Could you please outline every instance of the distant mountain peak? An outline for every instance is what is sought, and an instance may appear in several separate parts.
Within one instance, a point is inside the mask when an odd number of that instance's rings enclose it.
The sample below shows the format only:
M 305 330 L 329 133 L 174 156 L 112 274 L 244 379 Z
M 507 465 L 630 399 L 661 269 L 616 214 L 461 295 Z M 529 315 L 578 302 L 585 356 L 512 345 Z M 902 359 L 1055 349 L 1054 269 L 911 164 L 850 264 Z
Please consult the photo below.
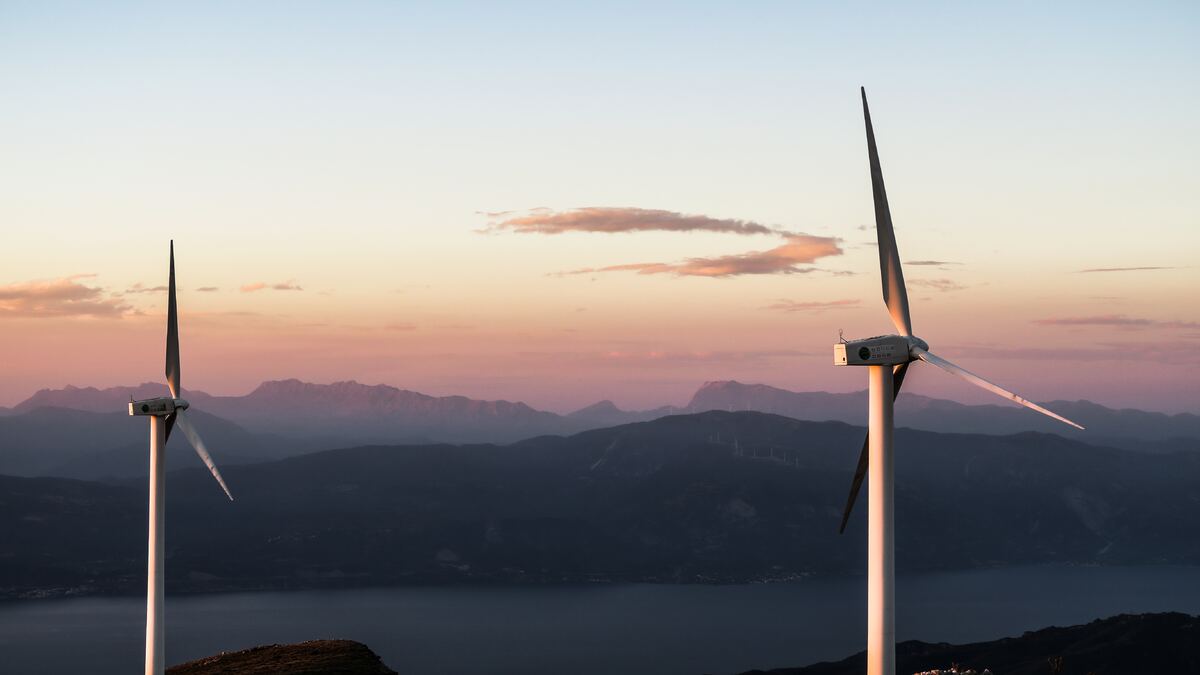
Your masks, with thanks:
M 593 416 L 599 414 L 622 414 L 626 412 L 618 407 L 611 400 L 605 399 L 568 414 L 569 417 L 585 416 Z

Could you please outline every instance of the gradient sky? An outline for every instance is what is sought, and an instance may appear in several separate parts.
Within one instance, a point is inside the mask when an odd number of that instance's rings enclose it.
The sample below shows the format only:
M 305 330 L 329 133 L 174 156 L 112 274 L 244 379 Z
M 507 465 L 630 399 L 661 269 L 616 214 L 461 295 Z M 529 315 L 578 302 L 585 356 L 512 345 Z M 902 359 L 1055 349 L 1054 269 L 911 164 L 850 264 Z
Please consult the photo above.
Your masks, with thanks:
M 684 403 L 700 382 L 729 378 L 802 390 L 864 389 L 866 371 L 831 366 L 838 328 L 851 338 L 893 331 L 880 298 L 870 189 L 858 86 L 868 89 L 901 255 L 907 264 L 915 330 L 938 353 L 1036 400 L 1085 398 L 1109 405 L 1200 413 L 1200 77 L 1200 5 L 1187 4 L 931 3 L 912 8 L 857 3 L 620 4 L 512 3 L 1 3 L 0 16 L 0 405 L 12 405 L 40 388 L 161 381 L 167 240 L 177 241 L 185 387 L 242 394 L 266 378 L 385 383 L 429 393 L 512 399 L 563 412 L 606 397 L 627 408 Z M 1000 401 L 940 373 L 916 367 L 911 390 L 969 402 Z

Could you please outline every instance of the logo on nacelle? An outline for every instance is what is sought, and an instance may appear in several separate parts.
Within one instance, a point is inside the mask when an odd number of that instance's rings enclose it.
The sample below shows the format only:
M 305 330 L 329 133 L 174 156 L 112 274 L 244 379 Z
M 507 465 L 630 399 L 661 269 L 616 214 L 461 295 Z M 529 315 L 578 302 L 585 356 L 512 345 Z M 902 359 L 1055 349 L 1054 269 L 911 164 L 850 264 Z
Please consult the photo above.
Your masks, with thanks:
M 858 349 L 858 354 L 860 359 L 867 360 L 871 357 L 871 353 L 869 349 L 865 346 Z

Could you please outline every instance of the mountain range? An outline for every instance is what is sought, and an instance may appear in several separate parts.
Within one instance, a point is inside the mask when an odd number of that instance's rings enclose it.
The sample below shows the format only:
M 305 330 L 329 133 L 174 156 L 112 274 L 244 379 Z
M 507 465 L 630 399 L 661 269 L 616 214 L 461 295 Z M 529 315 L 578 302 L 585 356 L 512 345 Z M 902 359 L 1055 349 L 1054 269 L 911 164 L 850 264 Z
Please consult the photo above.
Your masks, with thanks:
M 224 474 L 238 501 L 229 503 L 202 468 L 171 471 L 167 479 L 169 534 L 168 592 L 452 582 L 499 583 L 585 581 L 741 582 L 863 572 L 865 536 L 838 536 L 838 521 L 863 429 L 838 422 L 810 422 L 761 413 L 712 411 L 508 444 L 366 446 L 319 452 L 269 462 L 225 466 Z M 1200 520 L 1189 516 L 1200 502 L 1200 453 L 1183 451 L 1154 454 L 1091 445 L 1033 431 L 1005 436 L 946 434 L 900 428 L 896 433 L 897 565 L 902 572 L 1034 563 L 1119 564 L 1200 564 Z M 136 592 L 144 586 L 144 534 L 146 487 L 142 479 L 107 484 L 53 478 L 0 477 L 1 596 Z M 863 532 L 865 508 L 851 519 L 850 532 Z
M 265 382 L 245 396 L 213 396 L 201 391 L 184 392 L 219 464 L 259 462 L 329 448 L 373 443 L 404 444 L 493 442 L 506 443 L 547 434 L 557 435 L 708 410 L 768 412 L 802 420 L 864 423 L 867 393 L 794 392 L 767 386 L 726 381 L 704 383 L 685 407 L 666 406 L 646 411 L 626 411 L 605 400 L 566 415 L 537 410 L 521 402 L 476 400 L 461 396 L 435 397 L 385 385 L 366 385 L 350 381 L 316 385 L 292 379 Z M 0 474 L 94 479 L 145 475 L 145 425 L 133 424 L 122 411 L 130 398 L 147 398 L 166 394 L 164 385 L 147 383 L 133 387 L 43 389 L 0 416 Z M 967 405 L 904 392 L 896 403 L 899 426 L 940 432 L 1002 434 L 1030 431 L 1057 434 L 1095 444 L 1149 452 L 1200 450 L 1200 415 L 1173 415 L 1129 409 L 1115 410 L 1085 401 L 1055 401 L 1044 404 L 1088 427 L 1079 432 L 1017 406 Z M 189 451 L 172 454 L 172 467 L 199 466 Z

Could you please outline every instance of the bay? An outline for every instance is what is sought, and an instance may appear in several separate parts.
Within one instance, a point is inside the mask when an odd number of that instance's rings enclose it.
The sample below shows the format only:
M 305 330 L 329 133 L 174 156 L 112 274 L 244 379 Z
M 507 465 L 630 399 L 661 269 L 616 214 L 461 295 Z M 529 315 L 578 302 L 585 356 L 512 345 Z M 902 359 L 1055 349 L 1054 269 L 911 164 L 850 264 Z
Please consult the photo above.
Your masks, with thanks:
M 247 593 L 166 598 L 168 664 L 261 644 L 344 637 L 365 643 L 402 675 L 464 675 L 480 673 L 696 675 L 805 664 L 842 658 L 863 649 L 865 632 L 865 579 L 851 577 L 749 585 L 687 585 L 611 584 L 580 586 L 428 587 Z M 899 576 L 897 638 L 960 643 L 994 639 L 1048 626 L 1077 624 L 1119 613 L 1177 611 L 1200 614 L 1200 567 L 1095 567 L 1037 566 Z M 141 672 L 145 599 L 124 597 L 9 602 L 0 605 L 0 672 L 27 675 L 86 672 L 101 675 Z

